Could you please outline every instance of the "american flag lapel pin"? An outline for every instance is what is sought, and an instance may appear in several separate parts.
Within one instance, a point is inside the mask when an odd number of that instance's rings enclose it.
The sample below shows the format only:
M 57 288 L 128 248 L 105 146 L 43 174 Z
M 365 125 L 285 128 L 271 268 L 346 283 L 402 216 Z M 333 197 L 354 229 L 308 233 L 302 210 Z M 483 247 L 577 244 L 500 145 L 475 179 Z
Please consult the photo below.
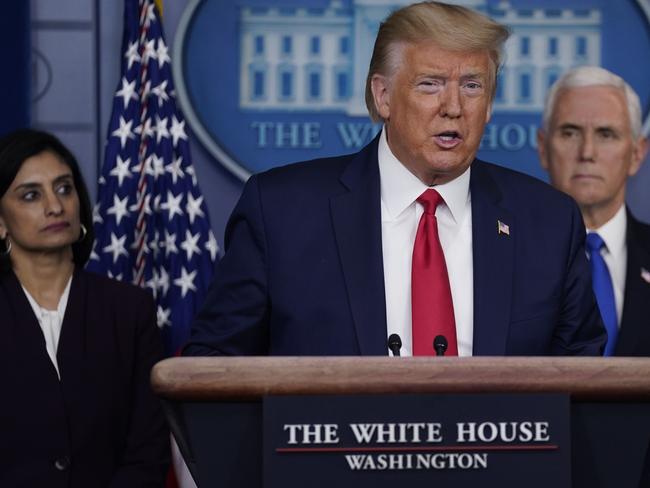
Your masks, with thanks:
M 640 275 L 641 277 L 645 282 L 650 284 L 650 271 L 642 267 L 641 267 L 640 271 Z
M 503 234 L 509 236 L 510 234 L 509 226 L 499 220 L 497 222 L 497 227 L 498 233 L 499 235 Z

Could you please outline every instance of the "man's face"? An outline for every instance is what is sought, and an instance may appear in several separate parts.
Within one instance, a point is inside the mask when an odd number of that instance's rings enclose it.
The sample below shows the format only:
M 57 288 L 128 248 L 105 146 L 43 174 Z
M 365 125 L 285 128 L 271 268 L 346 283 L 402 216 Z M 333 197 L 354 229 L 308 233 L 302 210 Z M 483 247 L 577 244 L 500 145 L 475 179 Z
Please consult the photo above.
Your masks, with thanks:
M 489 57 L 487 51 L 463 52 L 445 50 L 430 42 L 404 44 L 401 48 L 401 59 L 396 72 L 390 77 L 374 75 L 372 86 L 376 106 L 385 123 L 389 147 L 395 156 L 415 175 L 427 185 L 441 184 L 452 180 L 464 172 L 472 162 L 481 140 L 485 124 L 489 120 L 492 88 L 489 84 Z
M 538 137 L 538 148 L 542 166 L 548 171 L 553 185 L 573 197 L 584 212 L 597 211 L 611 218 L 624 202 L 626 178 L 637 172 L 645 154 L 645 139 L 635 140 L 631 129 L 625 94 L 622 90 L 607 86 L 590 86 L 562 89 L 555 100 L 555 109 L 549 124 L 548 133 L 539 132 Z

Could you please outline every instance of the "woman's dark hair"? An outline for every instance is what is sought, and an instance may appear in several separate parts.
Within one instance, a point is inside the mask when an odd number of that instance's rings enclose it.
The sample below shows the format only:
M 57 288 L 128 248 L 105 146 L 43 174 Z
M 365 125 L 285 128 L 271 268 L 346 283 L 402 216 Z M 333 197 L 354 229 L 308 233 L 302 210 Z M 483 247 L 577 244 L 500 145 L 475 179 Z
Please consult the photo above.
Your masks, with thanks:
M 60 140 L 51 134 L 33 129 L 21 129 L 0 138 L 0 198 L 2 198 L 11 185 L 24 162 L 29 158 L 45 151 L 49 151 L 59 156 L 62 160 L 71 170 L 80 205 L 80 222 L 86 228 L 87 232 L 83 238 L 72 244 L 73 260 L 76 265 L 81 267 L 85 265 L 91 253 L 94 240 L 92 209 L 87 188 L 76 159 Z M 8 254 L 0 253 L 0 272 L 6 272 L 11 269 L 11 265 Z

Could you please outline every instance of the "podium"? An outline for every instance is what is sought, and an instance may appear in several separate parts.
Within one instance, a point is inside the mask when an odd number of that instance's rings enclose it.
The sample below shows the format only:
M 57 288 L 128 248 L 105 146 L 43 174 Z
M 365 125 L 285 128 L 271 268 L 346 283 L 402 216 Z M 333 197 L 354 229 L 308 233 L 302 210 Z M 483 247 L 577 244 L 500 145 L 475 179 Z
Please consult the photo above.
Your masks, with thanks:
M 570 401 L 572 487 L 635 488 L 650 486 L 650 358 L 605 358 L 489 357 L 456 358 L 422 357 L 398 358 L 384 357 L 206 357 L 202 358 L 173 358 L 162 361 L 153 368 L 151 377 L 153 390 L 161 399 L 174 436 L 198 487 L 263 487 L 262 452 L 262 401 L 267 396 L 323 396 L 386 395 L 536 394 L 553 393 L 568 394 Z

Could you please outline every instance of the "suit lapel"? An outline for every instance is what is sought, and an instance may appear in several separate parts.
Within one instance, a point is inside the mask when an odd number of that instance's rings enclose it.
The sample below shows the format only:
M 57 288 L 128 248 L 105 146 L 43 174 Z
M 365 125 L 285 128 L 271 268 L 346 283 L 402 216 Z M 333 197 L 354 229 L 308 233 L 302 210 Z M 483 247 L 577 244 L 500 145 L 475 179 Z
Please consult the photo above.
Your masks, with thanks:
M 330 206 L 334 229 L 346 286 L 361 355 L 387 355 L 386 336 L 386 313 L 382 250 L 380 189 L 377 156 L 377 138 L 356 155 L 343 172 L 341 181 L 348 191 L 330 198 Z
M 514 243 L 517 236 L 517 226 L 511 211 L 500 206 L 501 192 L 490 175 L 485 164 L 475 160 L 472 166 L 470 184 L 472 212 L 474 303 L 474 332 L 473 355 L 505 355 L 511 306 L 514 258 Z M 499 230 L 499 221 L 507 227 Z
M 9 319 L 0 321 L 12 327 L 8 330 L 3 332 L 4 341 L 13 339 L 16 346 L 21 350 L 24 357 L 29 358 L 34 369 L 38 369 L 58 382 L 58 377 L 54 366 L 48 355 L 44 335 L 37 318 L 24 292 L 18 279 L 12 271 L 3 275 L 0 281 L 7 298 L 8 310 L 4 310 L 2 314 L 9 314 Z
M 57 360 L 62 382 L 68 388 L 76 388 L 75 384 L 80 385 L 84 369 L 85 337 L 86 332 L 84 306 L 87 287 L 85 276 L 81 270 L 75 268 L 63 321 L 57 354 Z
M 615 354 L 621 356 L 631 355 L 646 343 L 648 339 L 643 339 L 641 335 L 649 333 L 644 328 L 648 327 L 648 303 L 650 303 L 650 284 L 642 277 L 642 269 L 650 273 L 650 242 L 644 242 L 642 234 L 638 232 L 640 225 L 628 211 L 628 220 L 626 242 L 628 255 L 623 310 L 620 331 Z

